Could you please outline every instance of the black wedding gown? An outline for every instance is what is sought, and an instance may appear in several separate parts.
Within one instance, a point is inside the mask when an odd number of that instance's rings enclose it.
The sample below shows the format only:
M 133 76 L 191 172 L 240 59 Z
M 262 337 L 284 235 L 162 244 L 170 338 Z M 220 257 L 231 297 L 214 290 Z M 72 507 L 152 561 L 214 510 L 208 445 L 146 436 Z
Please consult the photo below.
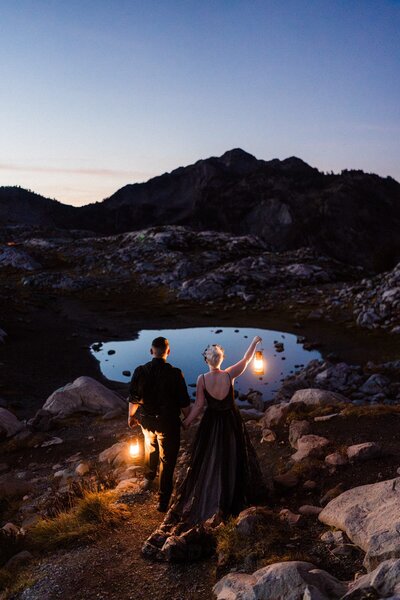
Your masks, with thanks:
M 265 502 L 267 495 L 257 458 L 244 423 L 234 401 L 234 390 L 231 382 L 227 396 L 222 400 L 214 398 L 204 387 L 207 406 L 195 437 L 186 474 L 174 497 L 172 505 L 159 529 L 148 539 L 143 548 L 145 554 L 151 555 L 149 544 L 155 544 L 160 549 L 168 537 L 179 535 L 215 516 L 225 519 L 237 515 L 248 506 Z

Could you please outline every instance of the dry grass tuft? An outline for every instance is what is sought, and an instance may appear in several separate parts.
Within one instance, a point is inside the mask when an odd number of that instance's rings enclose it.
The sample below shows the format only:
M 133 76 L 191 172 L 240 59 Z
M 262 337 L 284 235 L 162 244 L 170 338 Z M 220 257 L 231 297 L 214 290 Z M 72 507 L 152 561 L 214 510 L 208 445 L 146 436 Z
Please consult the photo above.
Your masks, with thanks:
M 47 550 L 70 545 L 76 542 L 85 542 L 93 540 L 96 536 L 107 529 L 115 526 L 128 516 L 128 510 L 125 504 L 115 504 L 115 495 L 111 492 L 87 492 L 69 512 L 62 511 L 53 518 L 42 519 L 29 530 L 29 540 L 34 549 Z
M 0 569 L 0 600 L 11 600 L 16 597 L 14 595 L 21 593 L 25 589 L 31 586 L 35 583 L 35 580 L 29 572 L 23 571 L 16 575 L 5 569 Z
M 383 416 L 391 414 L 400 415 L 400 405 L 383 405 L 379 404 L 375 405 L 365 405 L 357 406 L 350 404 L 352 405 L 347 405 L 341 410 L 341 415 L 345 417 L 355 416 L 360 417 L 376 417 Z

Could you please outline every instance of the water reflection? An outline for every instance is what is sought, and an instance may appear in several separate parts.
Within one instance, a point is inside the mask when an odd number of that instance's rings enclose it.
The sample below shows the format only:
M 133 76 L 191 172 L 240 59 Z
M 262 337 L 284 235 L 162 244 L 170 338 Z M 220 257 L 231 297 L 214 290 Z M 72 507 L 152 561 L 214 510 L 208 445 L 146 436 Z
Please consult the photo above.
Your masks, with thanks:
M 299 344 L 295 335 L 289 333 L 263 329 L 243 328 L 202 327 L 196 328 L 153 330 L 140 330 L 137 340 L 109 342 L 96 342 L 91 347 L 91 353 L 99 361 L 102 374 L 109 380 L 128 383 L 132 373 L 137 366 L 150 360 L 149 350 L 153 339 L 158 336 L 163 336 L 169 339 L 171 347 L 169 362 L 183 370 L 190 392 L 194 395 L 194 385 L 199 374 L 208 371 L 201 353 L 208 344 L 218 343 L 224 346 L 226 357 L 222 367 L 227 366 L 241 359 L 254 335 L 260 335 L 263 339 L 262 347 L 265 360 L 265 374 L 261 377 L 254 374 L 250 367 L 236 382 L 235 387 L 239 394 L 246 394 L 250 389 L 260 391 L 266 401 L 271 400 L 282 379 L 313 359 L 322 357 L 317 350 L 307 351 Z

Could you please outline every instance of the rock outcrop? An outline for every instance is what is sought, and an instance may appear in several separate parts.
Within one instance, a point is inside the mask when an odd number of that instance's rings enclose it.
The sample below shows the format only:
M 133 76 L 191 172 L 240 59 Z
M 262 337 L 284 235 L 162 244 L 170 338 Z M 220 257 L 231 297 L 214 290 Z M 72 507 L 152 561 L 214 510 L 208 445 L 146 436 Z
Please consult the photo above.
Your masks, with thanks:
M 82 376 L 78 378 L 73 382 L 68 384 L 57 390 L 48 398 L 43 406 L 42 410 L 46 411 L 52 415 L 61 418 L 77 413 L 86 412 L 96 414 L 103 414 L 116 409 L 120 409 L 122 413 L 126 408 L 126 403 L 122 398 L 107 388 L 97 381 L 89 377 Z
M 15 415 L 6 409 L 0 407 L 0 439 L 10 437 L 16 434 L 23 429 L 24 425 Z
M 328 503 L 319 516 L 320 521 L 327 525 L 343 530 L 352 541 L 366 552 L 364 563 L 368 570 L 374 569 L 378 564 L 386 559 L 400 557 L 400 478 L 353 488 L 343 493 Z

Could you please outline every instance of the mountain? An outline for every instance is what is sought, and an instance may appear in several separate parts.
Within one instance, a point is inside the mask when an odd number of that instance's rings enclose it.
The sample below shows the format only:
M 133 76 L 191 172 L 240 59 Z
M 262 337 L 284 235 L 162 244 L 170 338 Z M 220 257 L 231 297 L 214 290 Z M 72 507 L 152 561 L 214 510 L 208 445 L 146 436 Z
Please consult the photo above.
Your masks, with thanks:
M 361 171 L 346 170 L 337 175 L 322 173 L 296 157 L 266 161 L 260 160 L 240 149 L 234 149 L 218 157 L 213 157 L 156 177 L 145 183 L 127 185 L 102 202 L 75 209 L 40 197 L 28 200 L 26 217 L 23 208 L 14 209 L 13 218 L 47 220 L 55 226 L 90 230 L 104 234 L 124 232 L 157 225 L 174 224 L 186 225 L 199 230 L 208 229 L 243 234 L 256 234 L 270 244 L 271 249 L 282 251 L 309 246 L 343 261 L 376 270 L 391 268 L 400 258 L 400 184 L 390 177 L 384 178 Z M 0 188 L 0 224 L 4 212 L 1 207 L 7 192 Z M 38 200 L 47 201 L 42 206 Z
M 76 210 L 74 207 L 65 205 L 55 200 L 46 198 L 29 190 L 18 187 L 0 187 L 0 226 L 6 226 L 21 225 L 47 227 L 67 227 L 73 224 Z

